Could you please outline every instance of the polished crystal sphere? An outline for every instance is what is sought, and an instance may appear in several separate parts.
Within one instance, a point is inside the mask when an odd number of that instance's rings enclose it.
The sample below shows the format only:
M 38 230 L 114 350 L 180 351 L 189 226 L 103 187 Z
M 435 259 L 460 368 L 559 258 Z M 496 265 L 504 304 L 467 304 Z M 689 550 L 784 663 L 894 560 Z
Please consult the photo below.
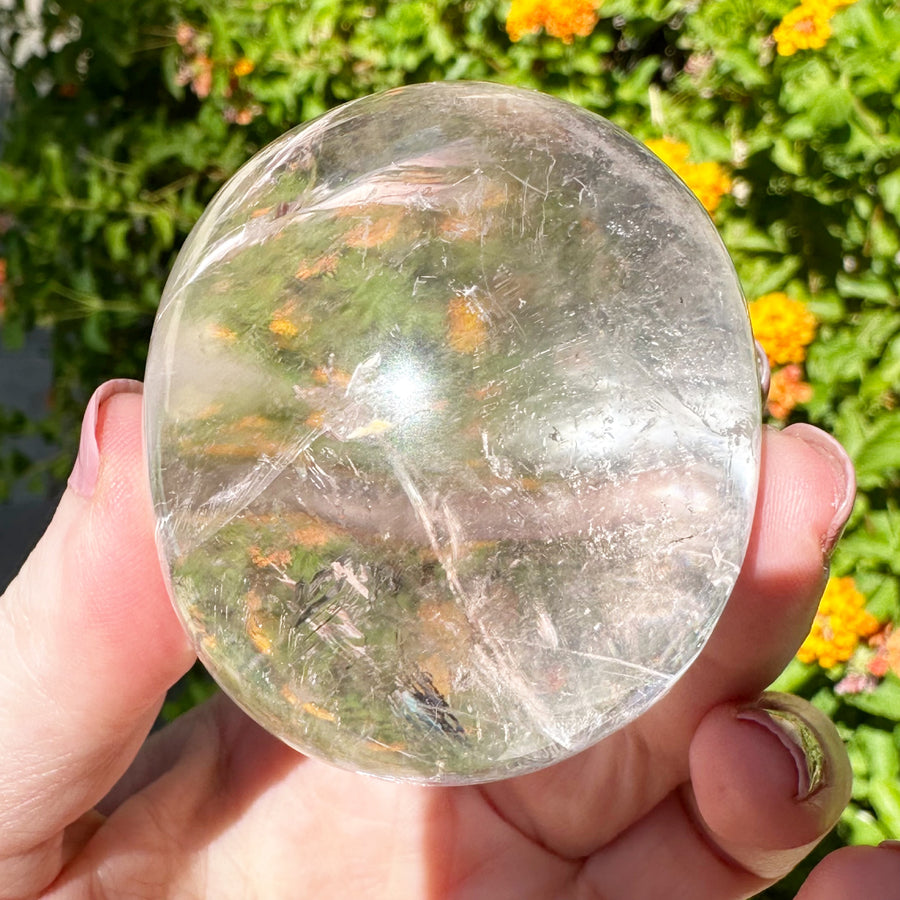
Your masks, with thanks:
M 640 143 L 597 115 L 541 94 L 492 84 L 450 83 L 407 87 L 348 103 L 268 145 L 226 184 L 190 235 L 166 287 L 152 339 L 146 381 L 146 437 L 159 540 L 175 606 L 201 658 L 226 692 L 258 722 L 298 750 L 353 770 L 399 779 L 448 784 L 487 781 L 535 770 L 575 754 L 633 720 L 664 695 L 700 652 L 733 589 L 748 539 L 759 472 L 760 390 L 752 334 L 739 283 L 716 229 L 689 189 Z

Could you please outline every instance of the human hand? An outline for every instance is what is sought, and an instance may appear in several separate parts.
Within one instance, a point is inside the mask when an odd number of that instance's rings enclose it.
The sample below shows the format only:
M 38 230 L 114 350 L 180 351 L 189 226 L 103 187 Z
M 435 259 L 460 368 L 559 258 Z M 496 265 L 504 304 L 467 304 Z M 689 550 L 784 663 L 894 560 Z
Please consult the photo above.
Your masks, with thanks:
M 141 444 L 141 401 L 136 384 L 116 382 L 102 388 L 87 414 L 78 465 L 52 525 L 0 602 L 0 898 L 300 898 L 517 898 L 725 899 L 750 896 L 791 869 L 832 826 L 849 796 L 850 772 L 838 736 L 828 721 L 800 699 L 758 695 L 779 672 L 805 636 L 826 576 L 826 559 L 852 504 L 852 471 L 837 445 L 807 425 L 765 434 L 760 502 L 746 564 L 725 613 L 697 663 L 664 699 L 632 725 L 575 758 L 532 775 L 480 787 L 432 788 L 390 783 L 351 774 L 302 756 L 263 731 L 221 695 L 145 740 L 167 690 L 195 659 L 169 603 L 158 564 Z M 824 893 L 836 882 L 822 866 L 802 900 L 856 896 Z M 872 849 L 893 873 L 900 876 L 900 854 Z M 784 726 L 812 740 L 805 755 Z

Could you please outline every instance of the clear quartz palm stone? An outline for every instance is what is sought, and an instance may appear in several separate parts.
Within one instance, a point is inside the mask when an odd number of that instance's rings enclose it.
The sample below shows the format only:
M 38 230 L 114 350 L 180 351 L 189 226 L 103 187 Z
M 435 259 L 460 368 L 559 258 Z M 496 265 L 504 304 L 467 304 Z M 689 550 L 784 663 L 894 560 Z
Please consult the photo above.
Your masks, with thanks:
M 594 113 L 540 94 L 489 83 L 415 85 L 348 103 L 265 147 L 221 190 L 192 233 L 167 284 L 153 335 L 147 371 L 145 424 L 159 541 L 174 602 L 203 662 L 239 705 L 288 745 L 346 768 L 396 779 L 448 784 L 487 781 L 534 770 L 573 755 L 634 719 L 665 693 L 702 649 L 734 585 L 747 543 L 759 477 L 760 391 L 753 339 L 739 283 L 716 229 L 690 191 L 640 143 Z

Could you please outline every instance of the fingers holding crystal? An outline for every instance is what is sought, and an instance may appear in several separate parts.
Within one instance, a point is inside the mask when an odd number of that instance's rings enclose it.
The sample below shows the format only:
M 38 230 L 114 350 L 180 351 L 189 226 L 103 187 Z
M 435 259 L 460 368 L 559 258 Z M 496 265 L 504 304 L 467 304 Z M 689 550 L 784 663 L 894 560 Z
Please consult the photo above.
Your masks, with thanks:
M 63 841 L 63 831 L 95 803 L 124 770 L 152 724 L 167 687 L 190 665 L 192 657 L 169 602 L 156 554 L 141 443 L 141 401 L 138 383 L 119 381 L 100 388 L 86 412 L 78 465 L 49 529 L 4 595 L 0 607 L 0 882 L 28 895 L 50 881 L 72 845 Z M 83 820 L 77 829 L 83 837 L 92 830 Z
M 689 750 L 690 782 L 667 796 L 650 812 L 586 861 L 581 877 L 599 894 L 631 900 L 655 900 L 661 896 L 748 897 L 789 872 L 835 824 L 850 794 L 851 772 L 838 733 L 827 717 L 806 702 L 792 696 L 766 694 L 753 703 L 725 703 L 708 712 L 697 729 Z M 647 865 L 648 847 L 653 847 L 653 865 Z
M 702 716 L 719 704 L 739 698 L 751 700 L 775 678 L 803 641 L 825 581 L 827 556 L 853 501 L 854 479 L 846 454 L 822 432 L 790 429 L 783 433 L 769 431 L 764 435 L 762 474 L 756 517 L 744 568 L 723 616 L 700 657 L 664 699 L 633 724 L 564 766 L 487 787 L 493 803 L 526 833 L 568 855 L 584 855 L 612 838 L 651 810 L 689 776 L 687 751 Z

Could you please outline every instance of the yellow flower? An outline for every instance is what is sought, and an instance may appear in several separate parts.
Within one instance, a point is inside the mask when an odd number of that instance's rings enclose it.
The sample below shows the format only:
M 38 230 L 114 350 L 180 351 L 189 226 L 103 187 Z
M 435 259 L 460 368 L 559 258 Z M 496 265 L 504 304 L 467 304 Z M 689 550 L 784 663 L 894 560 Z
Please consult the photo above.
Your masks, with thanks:
M 512 41 L 519 41 L 524 35 L 537 33 L 543 28 L 548 34 L 561 40 L 565 43 L 571 43 L 575 36 L 586 37 L 593 31 L 598 19 L 597 9 L 601 3 L 591 0 L 512 0 L 506 23 L 506 29 Z
M 816 319 L 803 303 L 792 299 L 782 292 L 774 292 L 762 296 L 748 305 L 754 335 L 764 349 L 772 366 L 804 362 L 806 355 L 806 349 L 815 337 Z
M 645 145 L 677 174 L 694 193 L 708 212 L 713 213 L 717 209 L 722 197 L 731 191 L 732 181 L 722 166 L 714 162 L 693 163 L 688 160 L 689 148 L 685 143 L 668 138 L 648 140 Z
M 663 138 L 646 140 L 645 145 L 667 165 L 676 172 L 688 163 L 689 149 L 685 143 L 667 137 Z
M 714 213 L 718 207 L 722 197 L 731 192 L 732 183 L 722 166 L 714 162 L 704 162 L 702 163 L 690 164 L 682 178 L 698 198 L 706 210 L 710 213 Z
M 805 663 L 817 662 L 822 668 L 830 668 L 850 658 L 861 639 L 873 635 L 879 628 L 878 622 L 865 608 L 865 598 L 857 589 L 852 577 L 832 578 L 828 582 L 810 632 L 797 654 L 798 659 Z
M 842 7 L 852 5 L 856 0 L 803 0 L 799 5 L 787 13 L 773 31 L 772 36 L 776 43 L 776 52 L 782 56 L 791 56 L 800 50 L 811 49 L 822 49 L 832 33 L 830 18 Z
M 234 65 L 232 69 L 233 76 L 242 77 L 251 74 L 255 68 L 253 61 L 246 57 L 241 57 Z
M 274 334 L 281 337 L 288 338 L 296 336 L 299 332 L 298 327 L 289 319 L 283 318 L 274 318 L 269 325 L 269 330 Z

